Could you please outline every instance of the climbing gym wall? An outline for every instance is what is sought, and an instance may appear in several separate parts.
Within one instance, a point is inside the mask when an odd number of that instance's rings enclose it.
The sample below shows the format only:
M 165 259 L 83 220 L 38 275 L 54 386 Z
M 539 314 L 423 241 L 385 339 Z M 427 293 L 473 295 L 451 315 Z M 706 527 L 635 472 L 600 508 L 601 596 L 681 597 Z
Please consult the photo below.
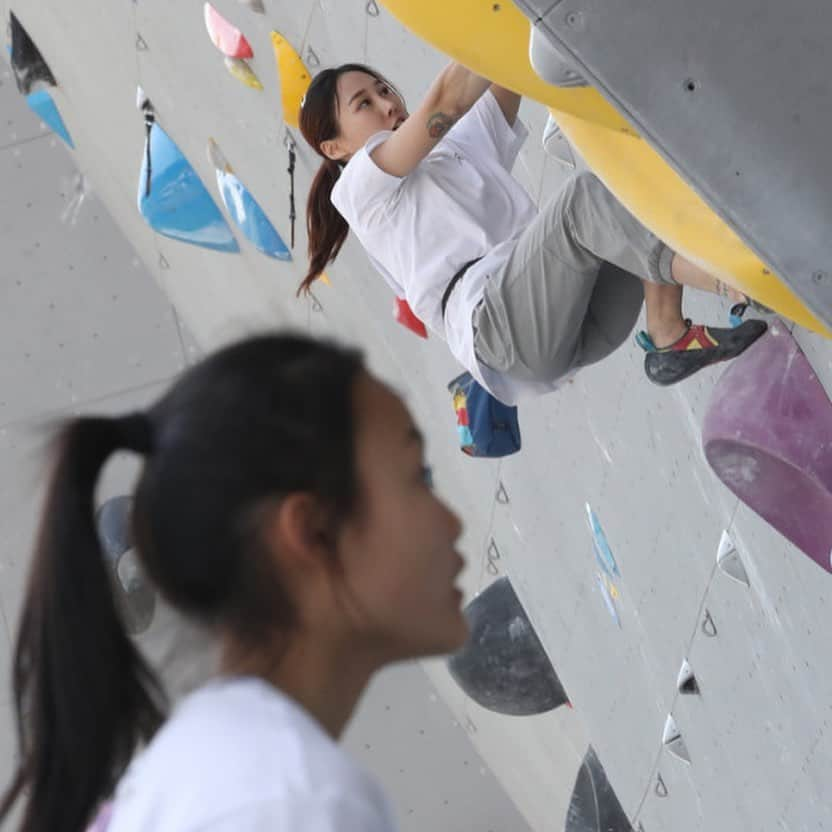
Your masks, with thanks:
M 438 488 L 464 518 L 468 615 L 491 634 L 455 658 L 425 663 L 436 686 L 535 830 L 802 829 L 832 824 L 826 786 L 832 775 L 832 737 L 828 729 L 832 676 L 826 669 L 825 615 L 830 588 L 828 533 L 819 518 L 829 505 L 832 345 L 823 335 L 774 317 L 765 341 L 730 369 L 712 368 L 671 389 L 653 388 L 642 374 L 642 353 L 630 344 L 545 398 L 520 404 L 522 451 L 501 460 L 474 459 L 460 452 L 454 404 L 445 385 L 460 371 L 437 336 L 424 337 L 352 240 L 309 297 L 294 297 L 306 266 L 305 197 L 319 160 L 298 135 L 294 112 L 309 74 L 346 60 L 365 60 L 391 78 L 412 105 L 447 59 L 373 0 L 300 0 L 294 4 L 141 0 L 120 4 L 44 0 L 35 7 L 7 2 L 47 65 L 55 83 L 42 79 L 80 166 L 205 350 L 250 332 L 287 326 L 359 344 L 373 369 L 403 395 L 425 433 Z M 531 132 L 514 172 L 538 204 L 548 199 L 585 158 L 540 102 L 525 101 L 519 115 Z M 687 314 L 722 324 L 729 308 L 718 299 L 690 294 Z M 780 498 L 755 483 L 755 465 L 802 490 Z M 810 434 L 815 451 L 810 460 L 783 437 Z M 474 9 L 492 14 L 499 4 L 486 3 Z

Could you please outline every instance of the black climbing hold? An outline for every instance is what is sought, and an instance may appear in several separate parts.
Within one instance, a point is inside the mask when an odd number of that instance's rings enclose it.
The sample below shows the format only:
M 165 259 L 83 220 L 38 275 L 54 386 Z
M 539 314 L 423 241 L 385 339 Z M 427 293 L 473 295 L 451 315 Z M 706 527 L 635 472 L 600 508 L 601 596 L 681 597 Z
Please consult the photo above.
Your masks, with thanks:
M 632 827 L 607 777 L 604 769 L 594 749 L 590 746 L 579 769 L 567 814 L 564 832 L 632 832 Z
M 133 500 L 127 496 L 119 496 L 106 501 L 99 509 L 96 516 L 96 526 L 112 581 L 116 602 L 127 630 L 132 635 L 140 634 L 150 628 L 155 610 L 156 594 L 143 572 L 135 551 L 130 530 L 130 518 Z
M 18 90 L 22 95 L 28 95 L 36 82 L 40 81 L 50 86 L 56 86 L 56 81 L 47 63 L 33 41 L 14 14 L 10 12 L 11 50 L 11 64 Z
M 570 702 L 540 641 L 508 578 L 498 579 L 467 605 L 465 612 L 471 634 L 465 647 L 449 659 L 448 666 L 451 674 L 466 694 L 483 707 L 501 714 L 522 716 L 543 713 Z

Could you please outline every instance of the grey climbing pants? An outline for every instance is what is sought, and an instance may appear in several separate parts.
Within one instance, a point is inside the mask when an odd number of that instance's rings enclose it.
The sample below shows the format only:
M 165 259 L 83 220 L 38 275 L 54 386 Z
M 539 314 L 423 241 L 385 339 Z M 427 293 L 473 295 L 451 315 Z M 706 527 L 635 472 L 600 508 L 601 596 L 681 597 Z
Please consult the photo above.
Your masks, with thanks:
M 672 250 L 640 224 L 592 173 L 582 172 L 570 179 L 522 233 L 508 261 L 487 282 L 483 299 L 473 312 L 474 344 L 478 359 L 491 368 L 519 380 L 552 382 L 579 368 L 604 359 L 627 339 L 638 317 L 643 300 L 642 278 L 658 283 L 676 285 L 671 276 Z

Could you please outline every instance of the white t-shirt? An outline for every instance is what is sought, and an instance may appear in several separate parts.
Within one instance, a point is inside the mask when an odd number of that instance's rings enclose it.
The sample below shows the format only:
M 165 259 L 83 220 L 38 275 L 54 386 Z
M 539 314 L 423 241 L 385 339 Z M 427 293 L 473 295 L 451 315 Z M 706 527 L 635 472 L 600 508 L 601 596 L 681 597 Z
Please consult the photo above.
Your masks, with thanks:
M 519 120 L 510 126 L 491 91 L 487 91 L 407 177 L 395 177 L 379 169 L 369 154 L 392 134 L 390 130 L 377 133 L 349 160 L 333 190 L 330 200 L 357 236 L 373 264 L 398 296 L 404 297 L 415 314 L 435 333 L 445 339 L 456 359 L 501 400 L 513 404 L 520 396 L 552 391 L 555 386 L 514 381 L 479 364 L 474 353 L 472 315 L 483 294 L 486 281 L 508 259 L 520 234 L 538 214 L 533 201 L 510 172 L 528 132 Z M 450 296 L 443 323 L 440 300 L 451 278 L 464 264 L 477 257 L 483 257 L 467 271 Z
M 108 832 L 394 832 L 396 828 L 390 807 L 377 783 L 357 765 L 303 708 L 268 683 L 254 678 L 214 680 L 185 698 L 145 750 L 133 762 L 117 787 Z

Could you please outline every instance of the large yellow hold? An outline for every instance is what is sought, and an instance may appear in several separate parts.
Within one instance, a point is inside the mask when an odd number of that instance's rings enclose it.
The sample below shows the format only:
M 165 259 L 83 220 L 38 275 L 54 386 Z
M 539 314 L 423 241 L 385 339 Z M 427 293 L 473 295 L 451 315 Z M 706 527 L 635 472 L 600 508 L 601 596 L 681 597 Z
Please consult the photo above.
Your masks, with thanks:
M 300 56 L 291 44 L 277 31 L 272 31 L 271 36 L 278 68 L 281 91 L 283 114 L 284 121 L 291 127 L 298 128 L 301 103 L 308 87 L 311 82 L 311 77 Z
M 419 0 L 381 0 L 391 13 L 413 32 L 459 62 L 500 85 L 547 105 L 559 126 L 594 171 L 625 206 L 654 233 L 680 253 L 786 317 L 807 328 L 832 338 L 832 333 L 813 315 L 787 284 L 774 275 L 705 202 L 643 139 L 618 111 L 593 88 L 559 88 L 544 82 L 534 71 L 528 59 L 530 23 L 512 3 L 481 0 Z

